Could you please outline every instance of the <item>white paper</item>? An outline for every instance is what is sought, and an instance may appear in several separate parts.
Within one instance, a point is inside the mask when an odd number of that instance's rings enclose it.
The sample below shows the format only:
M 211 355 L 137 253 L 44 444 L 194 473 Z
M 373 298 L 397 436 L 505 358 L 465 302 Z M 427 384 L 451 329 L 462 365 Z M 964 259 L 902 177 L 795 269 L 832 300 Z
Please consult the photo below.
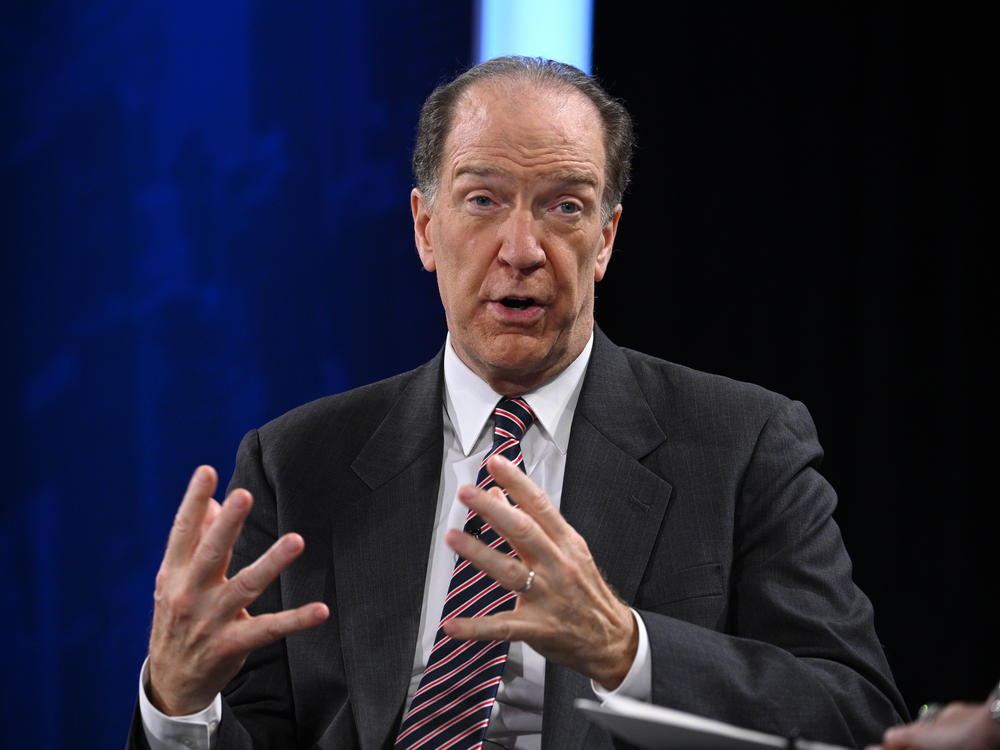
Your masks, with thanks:
M 575 700 L 575 706 L 586 714 L 590 720 L 614 734 L 640 747 L 650 750 L 751 750 L 763 748 L 789 748 L 789 741 L 785 738 L 743 728 L 695 715 L 618 696 L 609 696 L 603 704 L 583 699 Z M 836 746 L 798 739 L 793 746 L 801 750 L 847 750 Z

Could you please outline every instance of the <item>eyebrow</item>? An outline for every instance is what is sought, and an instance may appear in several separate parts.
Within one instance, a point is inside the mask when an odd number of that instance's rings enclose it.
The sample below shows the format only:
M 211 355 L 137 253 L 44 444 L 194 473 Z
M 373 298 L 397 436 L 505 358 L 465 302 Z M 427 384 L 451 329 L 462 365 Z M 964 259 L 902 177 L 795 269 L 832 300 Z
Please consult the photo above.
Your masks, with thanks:
M 597 178 L 591 171 L 568 168 L 570 169 L 559 169 L 541 174 L 542 179 L 553 182 L 576 185 L 582 184 L 591 186 L 596 189 L 599 185 Z M 457 170 L 454 176 L 456 178 L 466 175 L 485 177 L 495 176 L 502 177 L 512 177 L 509 171 L 490 165 L 470 165 L 464 166 Z

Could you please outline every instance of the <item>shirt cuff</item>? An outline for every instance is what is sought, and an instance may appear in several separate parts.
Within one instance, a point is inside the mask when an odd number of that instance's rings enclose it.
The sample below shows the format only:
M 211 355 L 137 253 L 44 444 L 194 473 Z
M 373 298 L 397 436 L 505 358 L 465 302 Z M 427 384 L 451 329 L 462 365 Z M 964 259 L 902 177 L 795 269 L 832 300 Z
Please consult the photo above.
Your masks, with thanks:
M 638 634 L 638 641 L 637 650 L 630 669 L 619 686 L 613 690 L 607 690 L 591 679 L 591 687 L 595 694 L 602 702 L 609 696 L 623 696 L 638 700 L 647 702 L 651 701 L 652 691 L 651 657 L 647 630 L 641 617 L 635 610 L 630 608 L 636 623 Z
M 154 707 L 148 697 L 149 675 L 148 658 L 143 663 L 140 675 L 139 694 L 139 705 L 145 736 L 151 750 L 210 750 L 222 715 L 221 695 L 217 694 L 210 705 L 197 713 L 183 716 L 167 716 Z

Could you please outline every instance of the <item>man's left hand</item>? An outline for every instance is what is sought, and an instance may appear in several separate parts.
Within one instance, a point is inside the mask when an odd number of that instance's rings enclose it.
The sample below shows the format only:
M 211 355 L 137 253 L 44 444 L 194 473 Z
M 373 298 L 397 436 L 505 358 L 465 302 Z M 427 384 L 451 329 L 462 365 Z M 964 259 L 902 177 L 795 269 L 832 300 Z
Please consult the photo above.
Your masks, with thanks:
M 607 690 L 617 688 L 628 672 L 637 651 L 638 631 L 632 611 L 613 591 L 598 570 L 584 539 L 562 516 L 542 490 L 508 460 L 497 454 L 488 461 L 488 470 L 520 508 L 513 507 L 498 488 L 485 491 L 467 485 L 459 488 L 458 498 L 492 526 L 518 553 L 517 559 L 497 551 L 459 530 L 450 530 L 445 539 L 452 549 L 510 591 L 521 591 L 534 570 L 531 588 L 519 594 L 515 610 L 479 618 L 453 618 L 443 625 L 445 633 L 456 639 L 524 641 L 547 659 L 586 674 Z
M 906 725 L 890 728 L 885 733 L 882 746 L 869 746 L 868 750 L 997 750 L 1000 746 L 1000 727 L 991 717 L 989 707 L 990 699 L 982 703 L 974 704 L 955 702 L 947 704 L 932 720 L 918 720 Z

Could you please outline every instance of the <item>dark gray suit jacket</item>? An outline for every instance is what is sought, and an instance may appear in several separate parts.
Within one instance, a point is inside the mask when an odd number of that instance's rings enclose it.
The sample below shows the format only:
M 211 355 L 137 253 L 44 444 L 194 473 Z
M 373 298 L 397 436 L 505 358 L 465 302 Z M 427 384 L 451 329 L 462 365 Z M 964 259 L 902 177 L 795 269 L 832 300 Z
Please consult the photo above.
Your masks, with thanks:
M 764 731 L 856 746 L 874 740 L 906 714 L 873 628 L 871 604 L 851 581 L 851 564 L 834 521 L 835 492 L 817 471 L 822 453 L 805 407 L 752 385 L 704 374 L 615 346 L 599 331 L 571 430 L 561 512 L 584 537 L 607 580 L 642 615 L 651 639 L 654 702 Z M 250 563 L 282 533 L 297 530 L 306 540 L 305 553 L 254 606 L 255 613 L 324 600 L 332 612 L 327 623 L 255 653 L 226 690 L 217 748 L 390 748 L 401 717 L 415 648 L 442 458 L 442 355 L 415 371 L 297 408 L 244 438 L 231 485 L 248 488 L 255 497 L 254 510 L 234 553 L 233 570 Z M 592 697 L 587 677 L 549 663 L 546 670 L 543 747 L 556 749 L 612 747 L 611 737 L 585 720 L 571 705 L 575 697 Z M 134 725 L 132 739 L 142 746 L 142 729 Z

